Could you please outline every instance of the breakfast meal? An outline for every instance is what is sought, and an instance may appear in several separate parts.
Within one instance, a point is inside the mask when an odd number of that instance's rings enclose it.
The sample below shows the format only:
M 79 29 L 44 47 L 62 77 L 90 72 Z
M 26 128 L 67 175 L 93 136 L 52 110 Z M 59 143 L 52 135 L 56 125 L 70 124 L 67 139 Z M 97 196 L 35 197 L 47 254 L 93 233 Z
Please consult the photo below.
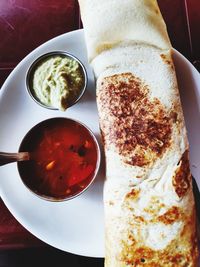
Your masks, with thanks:
M 172 48 L 163 19 L 156 0 L 79 0 L 89 60 L 97 80 L 97 101 L 100 125 L 106 160 L 106 180 L 104 186 L 105 234 L 105 267 L 114 267 L 137 266 L 176 267 L 197 266 L 198 252 L 196 226 L 196 214 L 188 156 L 189 150 L 184 119 L 179 94 L 175 70 L 172 57 Z
M 57 55 L 53 56 L 49 56 L 41 62 L 37 66 L 33 74 L 32 81 L 32 90 L 36 98 L 43 104 L 47 106 L 59 109 L 64 111 L 77 99 L 81 92 L 84 86 L 84 75 L 83 70 L 78 61 L 68 56 L 62 55 Z
M 20 151 L 29 151 L 33 160 L 18 162 L 18 167 L 20 175 L 25 185 L 34 192 L 40 196 L 57 200 L 62 200 L 76 195 L 83 191 L 92 181 L 97 171 L 99 158 L 97 143 L 90 131 L 81 124 L 73 120 L 65 118 L 53 118 L 42 122 L 33 127 L 24 138 L 20 147 Z

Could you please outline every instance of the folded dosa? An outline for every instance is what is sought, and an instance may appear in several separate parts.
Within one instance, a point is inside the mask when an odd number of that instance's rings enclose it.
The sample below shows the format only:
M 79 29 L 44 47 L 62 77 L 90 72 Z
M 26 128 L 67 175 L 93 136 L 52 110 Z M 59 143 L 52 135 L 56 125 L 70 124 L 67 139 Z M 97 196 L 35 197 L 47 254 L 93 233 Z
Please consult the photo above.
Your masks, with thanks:
M 188 156 L 188 144 L 183 114 L 179 94 L 175 71 L 171 54 L 171 46 L 163 20 L 156 1 L 152 0 L 79 0 L 89 58 L 97 80 L 97 101 L 100 125 L 106 160 L 106 179 L 104 187 L 105 227 L 106 236 L 105 243 L 106 250 L 105 261 L 105 267 L 146 266 L 181 266 L 197 266 L 198 251 L 197 245 L 195 206 L 194 202 Z

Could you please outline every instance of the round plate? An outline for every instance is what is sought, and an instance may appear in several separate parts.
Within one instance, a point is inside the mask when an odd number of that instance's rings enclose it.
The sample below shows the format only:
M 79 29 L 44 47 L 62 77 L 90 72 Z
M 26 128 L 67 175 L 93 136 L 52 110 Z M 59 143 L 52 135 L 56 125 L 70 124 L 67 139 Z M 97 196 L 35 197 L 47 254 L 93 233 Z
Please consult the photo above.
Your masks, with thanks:
M 94 78 L 91 70 L 87 62 L 87 56 L 83 30 L 79 30 L 62 35 L 51 40 L 39 47 L 27 56 L 15 69 L 7 79 L 0 91 L 0 151 L 14 152 L 17 151 L 21 141 L 26 132 L 34 125 L 45 119 L 53 117 L 68 117 L 76 119 L 87 125 L 95 134 L 98 139 L 100 138 L 99 134 L 98 117 L 95 98 L 96 96 Z M 104 257 L 104 230 L 103 207 L 103 183 L 105 175 L 103 166 L 101 166 L 99 174 L 93 184 L 87 191 L 77 198 L 66 202 L 53 203 L 45 201 L 32 194 L 23 184 L 18 174 L 15 162 L 4 166 L 0 168 L 0 193 L 3 200 L 8 208 L 18 221 L 28 230 L 37 237 L 47 243 L 55 247 L 65 251 L 80 255 L 95 257 Z M 26 90 L 25 83 L 26 72 L 31 64 L 36 58 L 45 53 L 58 50 L 62 50 L 71 53 L 77 57 L 82 61 L 86 68 L 89 80 L 87 91 L 80 101 L 74 106 L 70 108 L 65 112 L 47 110 L 39 106 L 31 99 Z M 174 58 L 177 71 L 185 117 L 187 125 L 191 151 L 191 170 L 199 185 L 200 185 L 200 141 L 199 137 L 200 129 L 200 75 L 192 65 L 178 52 L 174 50 Z

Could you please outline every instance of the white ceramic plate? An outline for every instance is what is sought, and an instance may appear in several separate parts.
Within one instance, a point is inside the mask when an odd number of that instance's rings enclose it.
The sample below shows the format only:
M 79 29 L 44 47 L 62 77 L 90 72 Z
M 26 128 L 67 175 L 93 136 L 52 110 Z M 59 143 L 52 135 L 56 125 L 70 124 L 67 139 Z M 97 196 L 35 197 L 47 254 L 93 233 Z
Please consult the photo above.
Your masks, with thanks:
M 79 30 L 62 35 L 51 40 L 39 47 L 27 56 L 15 69 L 7 79 L 4 85 L 0 91 L 0 151 L 5 151 L 12 152 L 17 151 L 22 138 L 25 134 L 32 126 L 45 119 L 58 116 L 68 117 L 80 120 L 88 126 L 95 134 L 99 138 L 98 118 L 95 99 L 95 86 L 92 72 L 87 62 L 87 56 L 83 30 Z M 16 163 L 0 167 L 0 193 L 3 200 L 8 208 L 20 223 L 33 234 L 42 240 L 51 245 L 62 250 L 81 255 L 95 257 L 104 257 L 104 233 L 103 210 L 102 193 L 104 174 L 102 165 L 100 172 L 93 185 L 84 193 L 79 197 L 67 202 L 57 203 L 47 202 L 37 197 L 27 190 L 21 181 L 17 171 Z M 39 56 L 43 54 L 55 50 L 62 50 L 71 53 L 79 58 L 86 67 L 89 79 L 88 87 L 85 95 L 77 104 L 65 112 L 47 110 L 39 106 L 31 99 L 26 90 L 25 83 L 26 72 L 31 63 Z M 195 69 L 182 55 L 175 51 L 174 56 L 187 126 L 191 150 L 191 165 L 192 173 L 200 186 L 200 112 L 200 75 Z

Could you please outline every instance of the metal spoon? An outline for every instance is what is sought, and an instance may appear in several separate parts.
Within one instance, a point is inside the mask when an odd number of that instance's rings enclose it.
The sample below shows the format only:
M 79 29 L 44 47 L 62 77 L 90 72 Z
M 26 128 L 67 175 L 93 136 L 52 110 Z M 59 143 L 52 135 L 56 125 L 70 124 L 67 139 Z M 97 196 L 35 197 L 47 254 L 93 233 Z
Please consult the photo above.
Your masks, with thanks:
M 0 166 L 2 166 L 9 163 L 20 161 L 25 161 L 30 160 L 31 156 L 30 158 L 30 153 L 28 152 L 11 153 L 4 152 L 0 152 Z

